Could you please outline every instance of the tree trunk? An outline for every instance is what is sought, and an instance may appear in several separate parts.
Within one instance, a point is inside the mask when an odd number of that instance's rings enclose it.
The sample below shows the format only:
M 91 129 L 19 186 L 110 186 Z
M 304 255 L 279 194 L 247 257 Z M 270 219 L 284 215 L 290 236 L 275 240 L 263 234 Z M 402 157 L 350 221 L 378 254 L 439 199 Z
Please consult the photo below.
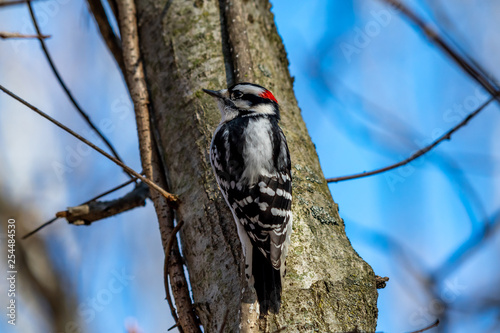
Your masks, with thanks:
M 159 133 L 161 151 L 168 174 L 169 190 L 180 197 L 177 219 L 185 222 L 180 232 L 184 258 L 189 272 L 196 312 L 206 332 L 218 332 L 224 324 L 224 332 L 236 332 L 240 330 L 242 289 L 245 285 L 241 276 L 243 258 L 234 220 L 217 187 L 209 162 L 208 151 L 213 131 L 220 120 L 220 114 L 213 100 L 202 92 L 201 88 L 220 89 L 237 80 L 248 78 L 272 91 L 281 105 L 282 126 L 288 141 L 292 160 L 294 225 L 287 263 L 287 274 L 282 296 L 283 301 L 279 316 L 270 315 L 259 322 L 260 330 L 271 332 L 284 327 L 286 332 L 375 331 L 377 315 L 377 293 L 374 273 L 369 265 L 363 261 L 353 249 L 345 234 L 344 225 L 321 170 L 315 148 L 309 136 L 293 93 L 293 81 L 289 74 L 287 57 L 267 0 L 250 1 L 232 0 L 241 10 L 238 24 L 244 26 L 250 48 L 249 58 L 254 67 L 247 68 L 249 76 L 233 73 L 238 66 L 233 49 L 235 29 L 227 28 L 227 10 L 225 1 L 206 0 L 178 1 L 136 0 L 140 44 L 153 111 L 153 125 Z

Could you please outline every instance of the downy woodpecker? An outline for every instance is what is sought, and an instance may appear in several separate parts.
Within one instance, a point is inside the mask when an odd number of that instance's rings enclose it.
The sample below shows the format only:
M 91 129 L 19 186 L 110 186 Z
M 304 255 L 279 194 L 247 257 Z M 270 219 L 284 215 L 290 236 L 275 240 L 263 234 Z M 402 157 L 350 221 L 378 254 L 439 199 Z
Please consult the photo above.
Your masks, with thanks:
M 208 94 L 216 98 L 221 114 L 221 121 L 214 133 L 210 149 L 211 164 L 221 191 L 235 219 L 245 258 L 245 274 L 250 286 L 254 286 L 260 307 L 260 313 L 278 313 L 281 303 L 282 279 L 285 273 L 285 262 L 292 229 L 292 215 L 291 211 L 292 195 L 291 162 L 286 139 L 278 124 L 280 119 L 279 105 L 271 92 L 259 85 L 248 83 L 239 83 L 227 89 L 217 91 L 203 90 Z

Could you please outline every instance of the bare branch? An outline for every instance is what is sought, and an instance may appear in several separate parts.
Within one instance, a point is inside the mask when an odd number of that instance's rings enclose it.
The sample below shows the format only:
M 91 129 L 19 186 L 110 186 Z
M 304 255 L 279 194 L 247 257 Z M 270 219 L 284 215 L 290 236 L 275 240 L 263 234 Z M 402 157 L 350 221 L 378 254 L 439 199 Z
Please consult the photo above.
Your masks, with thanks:
M 413 154 L 408 158 L 402 161 L 383 168 L 378 169 L 368 172 L 339 177 L 329 178 L 325 179 L 329 183 L 331 183 L 360 178 L 362 178 L 382 173 L 405 165 L 422 156 L 430 151 L 442 142 L 451 138 L 451 135 L 464 126 L 474 117 L 478 114 L 488 105 L 494 100 L 495 100 L 497 96 L 493 96 L 466 117 L 458 124 L 433 142 L 427 146 L 419 150 Z
M 491 84 L 487 77 L 481 72 L 477 70 L 465 59 L 457 53 L 439 36 L 437 32 L 428 25 L 412 11 L 398 0 L 381 0 L 388 4 L 397 8 L 408 18 L 421 29 L 428 38 L 435 43 L 478 83 L 492 95 L 490 99 L 469 115 L 460 123 L 435 141 L 422 149 L 413 154 L 408 158 L 400 162 L 386 167 L 367 172 L 346 176 L 330 178 L 326 179 L 328 183 L 338 182 L 348 180 L 367 177 L 385 172 L 405 165 L 427 153 L 443 141 L 450 139 L 451 135 L 460 128 L 466 125 L 470 119 L 477 115 L 481 111 L 490 103 L 495 99 L 500 102 L 500 95 L 496 87 Z
M 49 225 L 54 222 L 59 218 L 57 217 L 55 217 L 50 220 L 44 223 L 32 231 L 23 236 L 22 239 L 26 239 L 34 234 L 43 228 Z
M 430 330 L 430 329 L 438 326 L 440 321 L 439 320 L 438 318 L 434 323 L 422 329 L 415 331 L 409 333 L 420 333 Z
M 177 314 L 170 294 L 170 289 L 168 279 L 169 273 L 168 275 L 169 266 L 170 252 L 172 251 L 172 247 L 174 243 L 174 239 L 176 239 L 176 235 L 184 223 L 184 221 L 180 221 L 175 227 L 170 234 L 165 251 L 164 272 L 164 283 L 166 294 L 166 299 L 169 305 L 171 312 L 172 316 L 177 324 L 178 320 Z
M 446 43 L 432 27 L 424 22 L 419 16 L 409 8 L 398 0 L 381 0 L 384 2 L 395 7 L 421 30 L 429 40 L 436 44 L 440 49 L 450 57 L 468 74 L 496 99 L 500 103 L 500 96 L 497 91 L 498 89 L 491 82 L 488 78 L 470 64 L 466 59 L 456 52 L 455 52 L 451 46 Z
M 119 23 L 122 39 L 123 55 L 125 67 L 125 74 L 131 96 L 134 103 L 139 141 L 140 152 L 143 169 L 147 177 L 166 184 L 164 169 L 161 167 L 158 150 L 155 150 L 149 110 L 150 100 L 142 61 L 140 55 L 139 40 L 135 4 L 133 0 L 118 0 Z M 177 307 L 179 330 L 189 332 L 201 332 L 191 301 L 180 255 L 178 249 L 173 253 L 174 261 L 170 269 L 170 263 L 166 267 L 168 274 L 163 278 L 167 279 L 169 274 L 172 281 L 171 285 Z M 167 244 L 164 244 L 165 254 L 168 260 L 172 247 L 172 241 L 175 237 L 176 229 L 172 230 L 173 224 L 173 212 L 163 201 L 161 197 L 152 195 L 160 225 L 160 230 L 165 233 L 169 240 Z M 169 292 L 168 283 L 166 287 L 167 299 L 172 308 Z
M 175 235 L 176 231 L 174 227 L 174 221 L 175 213 L 173 209 L 165 203 L 165 199 L 157 194 L 153 200 L 157 212 L 165 255 L 168 253 L 168 259 L 167 274 L 164 279 L 170 278 L 170 284 L 179 317 L 177 323 L 179 332 L 200 332 L 198 319 L 193 307 L 186 276 L 184 268 L 184 260 L 181 256 Z M 154 180 L 166 188 L 168 188 L 165 176 L 164 166 L 160 163 L 160 154 L 155 144 L 153 151 L 151 160 L 154 172 Z M 166 289 L 168 299 L 170 299 L 170 290 Z M 181 220 L 180 224 L 184 223 Z
M 35 1 L 33 0 L 14 0 L 12 1 L 4 1 L 0 2 L 0 7 L 5 7 L 15 5 L 19 5 L 29 3 L 31 1 Z
M 145 183 L 141 183 L 135 187 L 134 190 L 122 197 L 111 201 L 94 201 L 74 207 L 70 207 L 65 211 L 56 213 L 56 217 L 61 218 L 65 218 L 70 224 L 81 225 L 89 225 L 93 222 L 110 217 L 146 204 L 145 200 L 149 197 L 149 188 Z
M 170 204 L 176 205 L 178 201 L 177 197 L 171 194 L 166 191 L 149 179 L 141 175 L 126 165 L 121 161 L 107 153 L 101 149 L 69 128 L 48 115 L 34 106 L 27 102 L 4 87 L 0 84 L 0 90 L 4 91 L 4 92 L 29 108 L 48 120 L 86 144 L 118 165 L 123 169 L 137 178 L 148 184 L 149 186 L 157 191 L 165 197 Z
M 130 93 L 134 106 L 139 140 L 140 154 L 144 172 L 148 178 L 152 178 L 153 172 L 151 161 L 152 157 L 152 134 L 150 128 L 150 119 L 148 106 L 149 104 L 149 95 L 146 84 L 144 70 L 142 62 L 140 58 L 138 35 L 136 27 L 135 6 L 131 3 L 125 3 L 120 0 L 119 5 L 120 18 L 119 23 L 122 33 L 122 37 L 123 57 L 125 70 L 124 73 L 126 81 L 130 83 L 129 88 Z
M 88 204 L 89 203 L 109 194 L 122 188 L 128 185 L 133 182 L 135 182 L 135 178 L 134 178 L 107 191 L 103 193 L 102 193 L 95 197 L 81 204 L 82 205 Z M 22 239 L 25 239 L 29 237 L 37 232 L 43 228 L 49 225 L 58 219 L 57 215 L 56 217 L 46 222 L 32 231 L 22 237 Z
M 87 0 L 91 11 L 95 19 L 99 29 L 100 33 L 104 40 L 108 48 L 111 52 L 120 69 L 124 76 L 125 74 L 125 68 L 123 60 L 121 41 L 114 32 L 110 24 L 109 20 L 102 4 L 101 0 Z
M 72 103 L 80 114 L 89 125 L 98 135 L 102 139 L 106 145 L 110 150 L 115 158 L 121 162 L 123 162 L 111 143 L 97 127 L 91 120 L 90 118 L 83 110 L 77 102 L 62 78 L 54 63 L 50 54 L 43 39 L 39 39 L 42 49 L 52 70 L 58 81 Z M 34 11 L 30 2 L 27 2 L 30 14 L 35 28 L 38 35 L 42 35 L 41 31 L 38 24 Z M 134 178 L 131 174 L 127 173 L 129 177 Z
M 5 39 L 44 39 L 52 37 L 49 35 L 29 35 L 13 32 L 0 32 L 0 38 Z

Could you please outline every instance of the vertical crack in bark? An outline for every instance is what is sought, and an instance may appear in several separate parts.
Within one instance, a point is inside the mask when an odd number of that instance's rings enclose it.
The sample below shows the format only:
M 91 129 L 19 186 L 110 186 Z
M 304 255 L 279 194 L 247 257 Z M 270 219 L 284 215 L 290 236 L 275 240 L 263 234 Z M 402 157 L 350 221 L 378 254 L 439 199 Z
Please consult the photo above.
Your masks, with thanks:
M 228 31 L 225 12 L 226 0 L 219 0 L 220 25 L 221 37 L 222 54 L 223 54 L 225 69 L 227 85 L 230 86 L 235 83 L 234 66 L 231 54 L 231 47 L 229 41 Z
M 254 78 L 253 65 L 247 33 L 247 27 L 244 20 L 244 15 L 240 0 L 219 0 L 221 11 L 221 19 L 223 50 L 226 66 L 226 75 L 228 78 L 228 86 L 240 82 L 253 82 Z M 228 66 L 227 51 L 228 47 L 231 60 Z M 231 70 L 233 75 L 229 76 L 227 73 L 228 69 Z
M 219 0 L 221 23 L 222 50 L 226 69 L 226 76 L 228 87 L 239 82 L 254 82 L 254 77 L 253 66 L 247 32 L 247 28 L 243 18 L 244 15 L 240 0 Z M 259 317 L 257 310 L 258 305 L 255 290 L 249 286 L 243 273 L 241 275 L 242 291 L 241 295 L 240 312 L 240 324 L 241 332 L 259 332 L 259 327 L 258 323 Z

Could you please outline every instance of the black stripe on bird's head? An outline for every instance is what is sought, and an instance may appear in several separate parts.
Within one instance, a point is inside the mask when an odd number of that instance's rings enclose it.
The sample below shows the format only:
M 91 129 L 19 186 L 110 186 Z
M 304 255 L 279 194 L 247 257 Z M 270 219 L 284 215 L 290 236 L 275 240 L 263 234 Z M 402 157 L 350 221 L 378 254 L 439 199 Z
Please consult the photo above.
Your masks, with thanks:
M 239 115 L 270 115 L 275 116 L 279 119 L 280 115 L 278 102 L 272 93 L 265 88 L 257 84 L 242 82 L 234 85 L 227 89 L 216 91 L 203 89 L 203 91 L 219 100 L 219 107 L 224 118 L 233 118 Z M 232 117 L 228 117 L 229 113 L 238 113 Z

